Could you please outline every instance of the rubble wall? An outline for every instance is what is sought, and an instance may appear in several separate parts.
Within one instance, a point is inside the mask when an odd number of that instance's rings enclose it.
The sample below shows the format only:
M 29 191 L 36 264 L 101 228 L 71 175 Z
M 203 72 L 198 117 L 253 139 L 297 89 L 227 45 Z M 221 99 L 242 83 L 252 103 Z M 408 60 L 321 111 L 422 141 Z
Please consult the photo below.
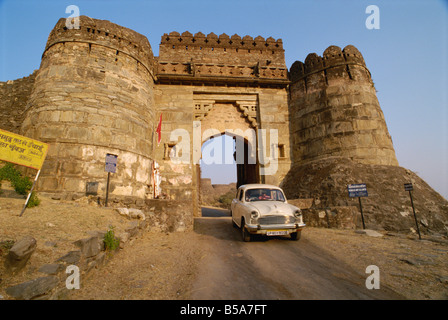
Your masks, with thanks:
M 37 70 L 29 76 L 14 80 L 10 80 L 5 82 L 0 82 L 0 128 L 4 130 L 19 134 L 25 115 L 26 106 L 32 91 Z

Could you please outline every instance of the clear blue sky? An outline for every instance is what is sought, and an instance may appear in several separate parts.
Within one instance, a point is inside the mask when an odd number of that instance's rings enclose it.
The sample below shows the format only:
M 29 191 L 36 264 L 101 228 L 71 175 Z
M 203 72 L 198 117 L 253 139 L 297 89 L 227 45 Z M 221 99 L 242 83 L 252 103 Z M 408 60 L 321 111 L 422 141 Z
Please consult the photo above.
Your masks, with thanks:
M 69 17 L 64 8 L 72 4 L 79 6 L 80 14 L 107 20 L 132 29 L 146 36 L 150 42 L 155 55 L 158 55 L 158 47 L 162 34 L 173 31 L 184 31 L 234 35 L 232 34 L 282 38 L 286 54 L 286 61 L 288 68 L 296 60 L 304 61 L 308 53 L 315 52 L 321 55 L 328 46 L 336 45 L 342 48 L 349 44 L 356 46 L 363 55 L 372 75 L 400 165 L 417 173 L 446 198 L 448 198 L 448 75 L 448 4 L 446 0 L 393 1 L 360 0 L 344 1 L 249 0 L 127 1 L 76 1 L 48 1 L 0 0 L 0 81 L 20 78 L 28 75 L 39 68 L 40 59 L 49 33 L 60 17 Z M 380 29 L 368 30 L 365 25 L 367 6 L 374 4 L 380 9 Z M 235 175 L 221 168 L 212 183 L 228 183 L 227 178 Z

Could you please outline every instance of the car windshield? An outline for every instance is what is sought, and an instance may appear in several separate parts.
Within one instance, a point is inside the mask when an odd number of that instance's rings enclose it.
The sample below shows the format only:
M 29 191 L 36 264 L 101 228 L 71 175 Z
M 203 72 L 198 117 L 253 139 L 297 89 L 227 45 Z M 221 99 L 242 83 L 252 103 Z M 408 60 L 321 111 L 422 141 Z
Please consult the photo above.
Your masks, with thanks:
M 262 201 L 280 201 L 285 202 L 285 198 L 282 191 L 278 189 L 260 188 L 256 189 L 252 189 L 246 190 L 245 197 L 245 202 Z

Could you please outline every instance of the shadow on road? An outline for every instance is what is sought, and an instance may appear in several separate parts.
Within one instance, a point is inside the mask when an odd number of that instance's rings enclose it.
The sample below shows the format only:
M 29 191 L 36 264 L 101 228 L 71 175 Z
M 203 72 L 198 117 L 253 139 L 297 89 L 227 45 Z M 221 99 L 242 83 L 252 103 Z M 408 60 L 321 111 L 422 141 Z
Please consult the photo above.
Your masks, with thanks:
M 230 210 L 226 209 L 211 207 L 202 207 L 201 209 L 202 213 L 202 217 L 230 217 Z
M 212 207 L 202 207 L 202 216 L 194 218 L 194 223 L 193 230 L 197 233 L 202 235 L 211 236 L 219 240 L 234 241 L 238 240 L 240 238 L 240 234 L 237 229 L 232 226 L 230 210 Z

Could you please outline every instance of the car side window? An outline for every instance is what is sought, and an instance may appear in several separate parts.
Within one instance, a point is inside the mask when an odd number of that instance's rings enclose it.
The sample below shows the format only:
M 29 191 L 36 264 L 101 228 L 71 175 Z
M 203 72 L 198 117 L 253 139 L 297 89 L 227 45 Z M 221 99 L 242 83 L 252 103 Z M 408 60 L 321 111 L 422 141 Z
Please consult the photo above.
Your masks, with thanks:
M 243 190 L 241 190 L 240 189 L 239 194 L 238 200 L 241 201 L 242 201 Z

